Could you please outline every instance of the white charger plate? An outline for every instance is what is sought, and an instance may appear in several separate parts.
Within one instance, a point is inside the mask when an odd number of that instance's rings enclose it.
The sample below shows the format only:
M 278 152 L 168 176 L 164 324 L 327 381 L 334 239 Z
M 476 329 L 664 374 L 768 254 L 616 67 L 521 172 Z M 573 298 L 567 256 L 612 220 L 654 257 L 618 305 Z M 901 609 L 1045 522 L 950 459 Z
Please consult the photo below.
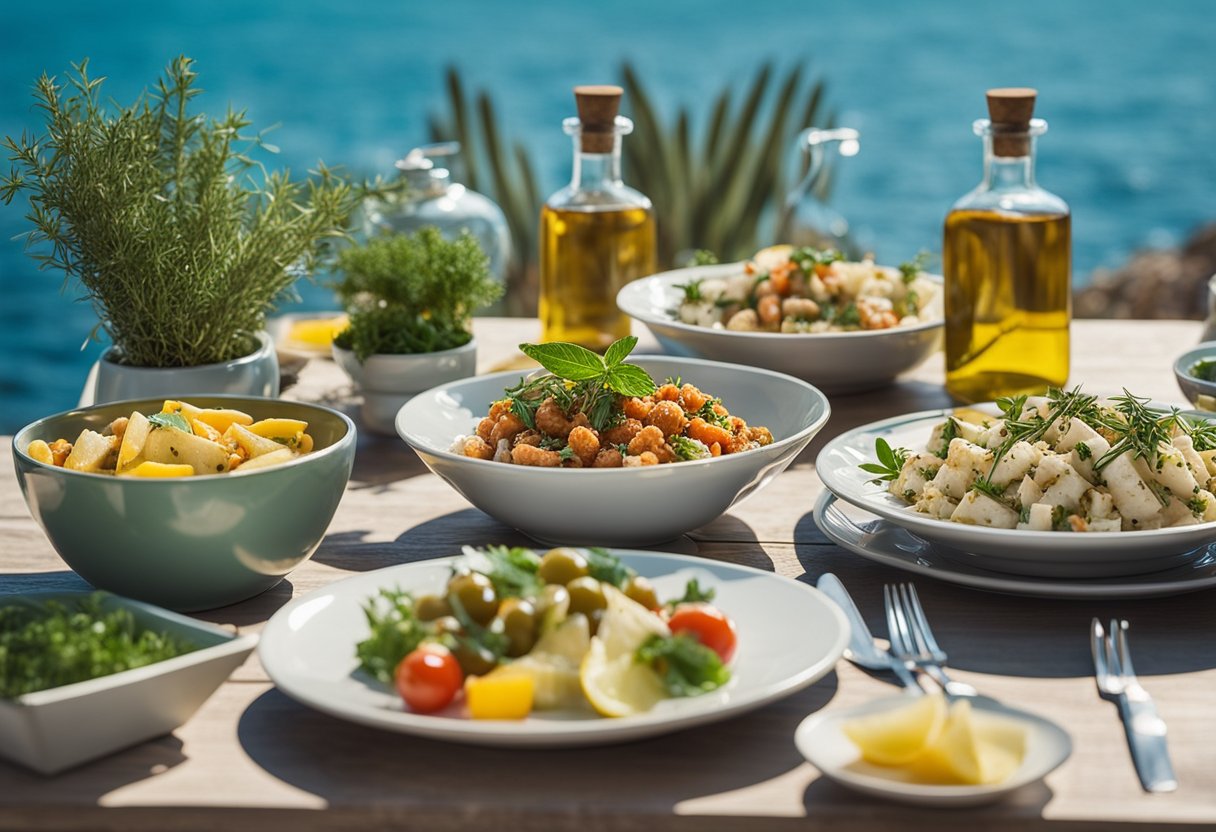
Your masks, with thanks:
M 726 719 L 797 692 L 831 672 L 844 651 L 849 628 L 841 610 L 812 586 L 756 569 L 684 556 L 614 549 L 623 562 L 653 581 L 661 599 L 678 597 L 691 577 L 716 590 L 715 604 L 736 622 L 739 639 L 730 682 L 719 690 L 696 697 L 664 700 L 646 714 L 617 719 L 562 712 L 535 713 L 523 721 L 475 721 L 463 717 L 459 701 L 435 716 L 409 713 L 396 693 L 358 670 L 354 646 L 369 634 L 361 605 L 382 588 L 400 588 L 418 592 L 438 592 L 444 585 L 457 558 L 444 558 L 390 567 L 340 581 L 288 603 L 271 618 L 262 634 L 258 656 L 270 677 L 281 690 L 299 702 L 342 719 L 392 731 L 468 744 L 510 747 L 577 747 L 629 741 Z
M 1144 575 L 1085 579 L 1040 578 L 999 573 L 972 565 L 975 556 L 923 540 L 899 525 L 840 500 L 829 491 L 824 491 L 814 508 L 814 519 L 821 532 L 839 546 L 873 561 L 947 582 L 998 593 L 1068 599 L 1157 597 L 1181 594 L 1216 587 L 1216 544 L 1199 547 L 1184 564 Z
M 852 708 L 822 711 L 806 718 L 795 732 L 795 743 L 805 758 L 828 778 L 856 791 L 912 804 L 941 807 L 969 806 L 992 802 L 1018 789 L 1041 780 L 1070 757 L 1072 745 L 1068 734 L 1055 723 L 1033 714 L 1008 707 L 985 697 L 972 699 L 972 707 L 976 710 L 1015 719 L 1026 728 L 1026 752 L 1020 768 L 1002 783 L 987 785 L 925 785 L 901 779 L 900 771 L 873 765 L 861 760 L 859 750 L 843 733 L 841 724 L 851 719 L 904 705 L 909 700 L 905 694 L 875 700 Z
M 698 279 L 728 277 L 743 272 L 744 262 L 677 269 L 627 283 L 616 296 L 619 309 L 647 326 L 668 354 L 738 363 L 785 373 L 810 382 L 828 393 L 855 392 L 886 386 L 900 374 L 915 368 L 940 347 L 942 334 L 941 277 L 927 276 L 940 287 L 932 306 L 936 319 L 912 326 L 870 331 L 807 333 L 738 332 L 682 323 L 674 313 L 685 295 L 679 285 Z
M 816 461 L 816 471 L 826 486 L 840 498 L 904 528 L 924 540 L 967 554 L 975 567 L 1024 576 L 1052 578 L 1096 578 L 1147 574 L 1193 562 L 1197 548 L 1216 542 L 1216 522 L 1146 531 L 1070 533 L 991 528 L 949 522 L 921 514 L 886 490 L 885 485 L 872 484 L 873 475 L 857 467 L 862 463 L 876 461 L 875 440 L 881 436 L 892 446 L 921 451 L 927 443 L 933 427 L 953 412 L 949 408 L 895 417 L 855 428 L 832 439 L 821 451 Z M 997 415 L 995 404 L 975 406 Z

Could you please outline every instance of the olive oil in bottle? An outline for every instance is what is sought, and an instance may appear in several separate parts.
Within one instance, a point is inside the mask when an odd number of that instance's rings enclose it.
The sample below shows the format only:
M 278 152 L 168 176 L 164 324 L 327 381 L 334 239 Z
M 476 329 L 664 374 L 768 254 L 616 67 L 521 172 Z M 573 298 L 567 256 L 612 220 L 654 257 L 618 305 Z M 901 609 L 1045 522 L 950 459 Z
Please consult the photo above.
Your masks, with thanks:
M 1036 91 L 1025 89 L 989 90 L 988 101 L 991 119 L 976 121 L 974 131 L 984 139 L 984 181 L 955 205 L 945 221 L 943 257 L 945 292 L 947 390 L 963 402 L 976 402 L 1023 393 L 1040 394 L 1065 384 L 1069 374 L 1070 274 L 1071 245 L 1069 208 L 1062 199 L 1038 187 L 1034 178 L 1034 139 L 1047 130 L 1043 120 L 1031 119 Z
M 649 198 L 623 184 L 620 171 L 621 137 L 632 131 L 632 123 L 617 114 L 622 91 L 619 87 L 587 86 L 574 89 L 580 117 L 565 119 L 564 129 L 575 141 L 572 183 L 550 197 L 542 209 L 540 227 L 540 288 L 539 311 L 543 341 L 569 341 L 600 351 L 630 332 L 630 319 L 616 307 L 616 294 L 628 282 L 655 272 L 655 222 Z

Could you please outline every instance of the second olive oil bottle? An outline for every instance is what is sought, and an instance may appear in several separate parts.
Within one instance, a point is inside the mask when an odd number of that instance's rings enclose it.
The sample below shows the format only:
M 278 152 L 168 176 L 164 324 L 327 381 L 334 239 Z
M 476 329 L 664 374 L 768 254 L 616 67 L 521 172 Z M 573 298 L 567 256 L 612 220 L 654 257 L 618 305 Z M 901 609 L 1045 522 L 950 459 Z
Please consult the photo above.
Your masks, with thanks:
M 946 386 L 953 398 L 971 403 L 1024 393 L 1043 394 L 1051 387 L 1064 387 L 1069 375 L 1070 355 L 1071 240 L 1069 207 L 1061 198 L 1039 187 L 1035 180 L 1035 139 L 1048 129 L 1044 120 L 1032 118 L 1036 95 L 1034 89 L 991 89 L 987 95 L 990 118 L 976 121 L 973 129 L 984 141 L 984 178 L 979 186 L 956 203 L 945 220 L 943 256 L 947 377 Z

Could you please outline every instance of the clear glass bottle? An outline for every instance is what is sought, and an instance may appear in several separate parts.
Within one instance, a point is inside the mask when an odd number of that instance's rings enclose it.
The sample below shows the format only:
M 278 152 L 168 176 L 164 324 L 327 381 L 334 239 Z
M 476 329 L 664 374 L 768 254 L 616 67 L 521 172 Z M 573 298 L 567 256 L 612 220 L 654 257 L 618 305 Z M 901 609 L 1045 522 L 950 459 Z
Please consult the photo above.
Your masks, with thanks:
M 850 249 L 849 224 L 844 216 L 827 204 L 824 198 L 831 173 L 838 158 L 855 156 L 860 148 L 860 133 L 852 128 L 821 129 L 812 127 L 801 132 L 797 143 L 803 157 L 804 176 L 787 197 L 777 227 L 776 241 L 801 246 L 810 246 L 821 249 L 834 249 L 844 252 Z
M 946 387 L 952 396 L 966 403 L 1023 393 L 1042 394 L 1050 387 L 1063 387 L 1068 378 L 1070 361 L 1071 269 L 1070 209 L 1061 198 L 1037 186 L 1034 173 L 1035 139 L 1047 131 L 1046 122 L 1032 117 L 1036 91 L 1019 88 L 988 91 L 989 118 L 975 121 L 974 130 L 984 141 L 984 178 L 978 187 L 955 203 L 945 220 L 943 256 L 947 376 Z
M 509 228 L 501 208 L 489 198 L 453 180 L 452 171 L 461 148 L 459 142 L 446 142 L 416 147 L 394 165 L 401 173 L 401 187 L 392 191 L 382 199 L 370 198 L 363 207 L 364 233 L 412 233 L 425 226 L 436 226 L 446 238 L 453 239 L 466 230 L 477 240 L 489 259 L 491 275 L 503 282 L 511 248 Z
M 632 131 L 632 121 L 617 114 L 622 89 L 618 87 L 576 87 L 575 92 L 580 117 L 564 119 L 563 128 L 574 140 L 574 157 L 571 183 L 551 196 L 542 209 L 540 221 L 540 280 L 539 313 L 544 341 L 570 341 L 598 351 L 630 333 L 630 319 L 616 307 L 616 293 L 628 282 L 655 272 L 656 236 L 651 200 L 623 183 L 621 175 L 621 138 Z

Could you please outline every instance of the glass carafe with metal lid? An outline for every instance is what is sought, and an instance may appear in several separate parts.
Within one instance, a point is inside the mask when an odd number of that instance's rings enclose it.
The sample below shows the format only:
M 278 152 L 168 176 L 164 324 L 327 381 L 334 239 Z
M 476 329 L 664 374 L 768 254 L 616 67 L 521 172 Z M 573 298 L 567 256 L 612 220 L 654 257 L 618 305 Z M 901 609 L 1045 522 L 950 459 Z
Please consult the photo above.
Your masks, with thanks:
M 455 238 L 466 230 L 479 242 L 489 259 L 491 272 L 498 281 L 503 281 L 510 254 L 510 233 L 504 214 L 495 202 L 455 181 L 451 172 L 461 148 L 457 141 L 419 146 L 394 164 L 401 173 L 401 181 L 383 197 L 369 200 L 364 207 L 364 233 L 412 233 L 424 226 L 436 226 L 446 238 Z

